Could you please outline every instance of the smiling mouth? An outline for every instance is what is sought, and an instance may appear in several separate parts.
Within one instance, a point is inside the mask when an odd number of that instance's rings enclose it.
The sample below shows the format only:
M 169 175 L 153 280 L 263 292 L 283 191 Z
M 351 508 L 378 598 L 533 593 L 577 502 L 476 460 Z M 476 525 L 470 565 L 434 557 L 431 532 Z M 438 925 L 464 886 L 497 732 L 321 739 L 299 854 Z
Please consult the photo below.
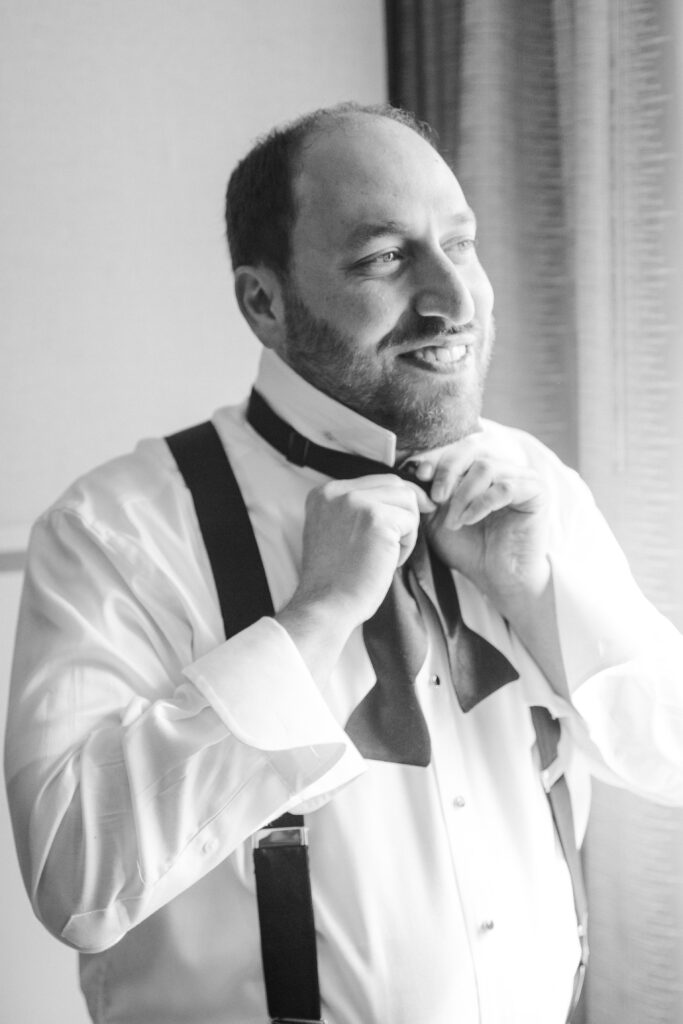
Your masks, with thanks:
M 471 346 L 467 344 L 453 344 L 446 346 L 442 345 L 426 346 L 401 354 L 400 358 L 411 363 L 433 370 L 442 371 L 447 371 L 456 367 L 465 360 L 469 353 Z

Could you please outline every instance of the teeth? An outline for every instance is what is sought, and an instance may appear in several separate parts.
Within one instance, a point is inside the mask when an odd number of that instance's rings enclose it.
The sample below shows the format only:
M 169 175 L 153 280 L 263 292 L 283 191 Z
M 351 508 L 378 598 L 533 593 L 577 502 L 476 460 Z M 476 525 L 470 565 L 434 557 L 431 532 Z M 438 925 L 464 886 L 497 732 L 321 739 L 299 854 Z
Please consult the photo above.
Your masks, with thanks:
M 420 349 L 411 354 L 417 359 L 431 364 L 446 365 L 453 365 L 460 361 L 467 353 L 467 345 L 458 345 L 451 347 L 435 346 L 431 346 Z

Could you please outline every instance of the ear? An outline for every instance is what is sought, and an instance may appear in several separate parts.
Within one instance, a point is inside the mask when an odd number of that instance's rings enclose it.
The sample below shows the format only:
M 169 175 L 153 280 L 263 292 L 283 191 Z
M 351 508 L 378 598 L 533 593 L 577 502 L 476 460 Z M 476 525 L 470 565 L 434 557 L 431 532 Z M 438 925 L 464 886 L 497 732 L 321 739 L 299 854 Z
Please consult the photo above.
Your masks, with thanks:
M 284 306 L 281 283 L 275 272 L 261 265 L 257 267 L 243 266 L 236 268 L 234 286 L 235 294 L 240 310 L 254 333 L 266 347 L 278 349 L 283 345 L 286 337 L 285 327 Z

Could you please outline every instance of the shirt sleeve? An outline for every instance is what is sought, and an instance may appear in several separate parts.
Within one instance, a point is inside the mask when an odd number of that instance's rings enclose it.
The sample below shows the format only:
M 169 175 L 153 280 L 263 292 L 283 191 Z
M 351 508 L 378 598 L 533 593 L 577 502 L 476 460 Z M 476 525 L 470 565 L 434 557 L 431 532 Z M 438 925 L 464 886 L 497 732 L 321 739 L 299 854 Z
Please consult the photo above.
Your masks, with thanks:
M 16 843 L 26 887 L 37 915 L 56 936 L 84 952 L 97 952 L 117 942 L 129 929 L 204 876 L 256 830 L 306 796 L 328 793 L 360 774 L 362 760 L 327 707 L 288 633 L 268 617 L 193 659 L 193 627 L 185 596 L 170 584 L 146 552 L 122 544 L 72 511 L 61 509 L 43 518 L 34 528 L 18 626 L 5 749 L 5 772 Z
M 575 737 L 590 759 L 593 772 L 605 781 L 624 787 L 642 796 L 666 804 L 683 805 L 683 638 L 677 629 L 651 605 L 636 584 L 623 553 L 585 485 L 572 472 L 567 479 L 571 489 L 562 496 L 564 523 L 562 541 L 554 543 L 551 558 L 561 648 L 572 703 L 581 715 L 585 729 L 575 731 Z

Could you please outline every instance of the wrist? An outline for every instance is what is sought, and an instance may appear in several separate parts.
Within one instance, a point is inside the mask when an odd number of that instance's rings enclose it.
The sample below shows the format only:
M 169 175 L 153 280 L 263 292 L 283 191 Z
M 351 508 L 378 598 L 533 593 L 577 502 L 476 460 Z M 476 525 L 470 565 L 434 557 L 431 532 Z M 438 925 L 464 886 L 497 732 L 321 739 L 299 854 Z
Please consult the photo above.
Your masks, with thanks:
M 505 579 L 488 588 L 487 596 L 501 614 L 509 620 L 530 614 L 535 603 L 542 599 L 552 585 L 552 576 L 550 562 L 546 555 L 532 566 L 526 565 L 523 571 L 509 574 Z
M 569 691 L 561 647 L 557 618 L 553 578 L 550 563 L 546 558 L 546 567 L 526 579 L 524 586 L 509 593 L 498 609 L 536 662 L 552 687 L 562 697 L 569 699 Z
M 363 621 L 361 603 L 358 598 L 340 591 L 338 587 L 328 586 L 304 586 L 300 584 L 283 611 L 299 620 L 304 621 L 312 628 L 331 634 L 340 633 L 347 635 Z
M 357 615 L 352 613 L 351 605 L 342 601 L 335 595 L 309 595 L 296 592 L 288 604 L 274 617 L 289 634 L 314 677 L 320 682 L 326 679 L 336 664 L 351 633 L 358 624 Z

